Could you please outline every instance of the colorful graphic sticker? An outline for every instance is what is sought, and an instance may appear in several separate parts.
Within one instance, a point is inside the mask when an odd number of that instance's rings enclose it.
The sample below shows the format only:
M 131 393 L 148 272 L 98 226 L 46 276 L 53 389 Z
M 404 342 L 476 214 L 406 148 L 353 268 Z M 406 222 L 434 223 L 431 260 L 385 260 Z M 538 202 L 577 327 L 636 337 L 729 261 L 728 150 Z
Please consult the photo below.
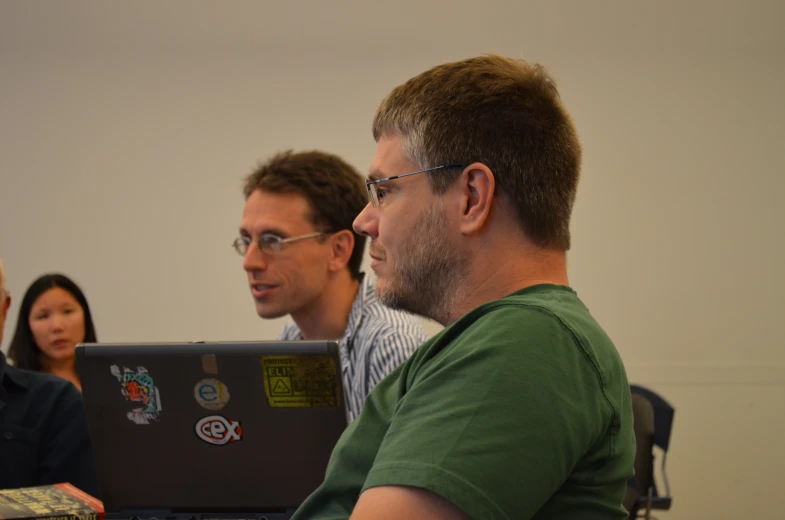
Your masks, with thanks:
M 152 377 L 145 368 L 141 366 L 135 371 L 126 367 L 122 367 L 122 372 L 116 364 L 110 367 L 111 372 L 120 382 L 122 395 L 129 401 L 135 403 L 141 403 L 141 407 L 135 408 L 127 414 L 128 419 L 137 424 L 149 424 L 151 420 L 159 421 L 159 414 L 162 409 L 159 391 L 154 384 Z
M 213 415 L 202 418 L 195 424 L 195 434 L 202 440 L 210 444 L 217 445 L 224 445 L 242 440 L 243 430 L 240 422 L 228 419 L 219 415 Z
M 217 411 L 225 407 L 229 401 L 230 397 L 229 391 L 225 384 L 218 380 L 213 378 L 200 380 L 194 387 L 194 396 L 198 404 L 205 409 Z
M 340 384 L 337 378 L 337 369 L 333 358 L 328 356 L 263 356 L 261 360 L 266 393 L 270 407 L 335 407 L 340 406 Z

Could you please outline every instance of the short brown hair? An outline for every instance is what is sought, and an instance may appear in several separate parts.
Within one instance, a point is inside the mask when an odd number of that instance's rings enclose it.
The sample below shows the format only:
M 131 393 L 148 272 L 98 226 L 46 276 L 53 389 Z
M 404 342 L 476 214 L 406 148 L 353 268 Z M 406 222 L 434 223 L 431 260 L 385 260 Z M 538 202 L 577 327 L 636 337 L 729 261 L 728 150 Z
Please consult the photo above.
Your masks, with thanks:
M 580 172 L 581 148 L 575 127 L 561 102 L 555 84 L 542 66 L 495 55 L 488 55 L 440 65 L 416 76 L 393 90 L 382 102 L 376 113 L 373 124 L 373 134 L 377 142 L 383 134 L 398 133 L 404 137 L 404 150 L 411 160 L 423 168 L 455 163 L 468 164 L 480 161 L 494 172 L 498 192 L 505 195 L 515 209 L 518 220 L 526 236 L 540 247 L 568 250 L 570 246 L 569 224 Z M 443 193 L 457 177 L 440 173 L 428 176 L 435 193 Z
M 257 189 L 273 193 L 295 193 L 304 197 L 312 207 L 311 220 L 316 227 L 326 232 L 336 232 L 346 229 L 351 230 L 354 235 L 354 247 L 348 265 L 352 278 L 359 279 L 365 244 L 365 237 L 354 232 L 352 226 L 354 220 L 368 202 L 364 180 L 357 170 L 338 156 L 319 151 L 313 151 L 294 153 L 291 149 L 277 154 L 257 167 L 245 180 L 243 191 L 246 199 Z

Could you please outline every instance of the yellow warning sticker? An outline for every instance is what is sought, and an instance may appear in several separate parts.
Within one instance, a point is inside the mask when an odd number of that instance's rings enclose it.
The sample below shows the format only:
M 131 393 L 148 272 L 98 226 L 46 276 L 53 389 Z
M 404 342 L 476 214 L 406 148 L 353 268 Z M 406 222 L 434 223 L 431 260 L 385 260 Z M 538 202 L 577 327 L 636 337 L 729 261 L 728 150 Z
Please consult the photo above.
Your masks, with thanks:
M 333 358 L 328 356 L 263 356 L 261 361 L 265 384 L 265 390 L 270 407 L 335 407 L 340 406 L 340 389 L 337 377 L 337 368 Z

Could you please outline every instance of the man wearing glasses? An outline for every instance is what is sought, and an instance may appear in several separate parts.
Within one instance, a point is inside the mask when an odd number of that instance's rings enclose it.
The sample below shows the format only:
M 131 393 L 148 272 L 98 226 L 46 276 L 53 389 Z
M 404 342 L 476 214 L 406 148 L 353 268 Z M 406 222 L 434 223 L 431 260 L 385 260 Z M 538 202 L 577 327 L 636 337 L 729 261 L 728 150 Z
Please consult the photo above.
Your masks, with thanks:
M 354 222 L 354 230 L 371 238 L 370 251 L 379 299 L 387 305 L 434 319 L 446 327 L 369 394 L 362 412 L 337 443 L 323 483 L 296 512 L 294 520 L 491 519 L 623 520 L 627 514 L 622 504 L 628 480 L 632 477 L 635 452 L 630 390 L 623 365 L 616 348 L 569 285 L 565 257 L 570 245 L 569 221 L 579 178 L 581 150 L 575 127 L 560 100 L 555 85 L 540 66 L 497 56 L 485 56 L 434 67 L 393 90 L 378 108 L 372 128 L 378 145 L 367 185 L 370 202 Z
M 373 279 L 361 272 L 366 237 L 352 231 L 352 223 L 368 201 L 362 178 L 355 169 L 337 156 L 317 151 L 294 153 L 290 151 L 275 155 L 246 178 L 244 193 L 246 200 L 239 236 L 232 245 L 244 259 L 243 264 L 259 317 L 269 319 L 289 315 L 293 318 L 278 337 L 284 340 L 338 340 L 349 421 L 360 412 L 368 392 L 383 378 L 410 356 L 428 336 L 411 315 L 385 307 L 375 295 Z

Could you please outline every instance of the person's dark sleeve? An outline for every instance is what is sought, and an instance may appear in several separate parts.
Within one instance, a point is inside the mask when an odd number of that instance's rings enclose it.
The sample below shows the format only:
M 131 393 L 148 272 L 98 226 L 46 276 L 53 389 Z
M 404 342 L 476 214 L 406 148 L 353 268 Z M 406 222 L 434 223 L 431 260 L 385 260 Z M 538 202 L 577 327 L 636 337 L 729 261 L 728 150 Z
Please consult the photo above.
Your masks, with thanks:
M 47 424 L 42 425 L 44 430 L 40 445 L 37 481 L 42 485 L 68 482 L 89 494 L 100 499 L 100 493 L 87 423 L 86 414 L 81 394 L 72 384 L 67 384 L 55 403 L 53 411 Z

